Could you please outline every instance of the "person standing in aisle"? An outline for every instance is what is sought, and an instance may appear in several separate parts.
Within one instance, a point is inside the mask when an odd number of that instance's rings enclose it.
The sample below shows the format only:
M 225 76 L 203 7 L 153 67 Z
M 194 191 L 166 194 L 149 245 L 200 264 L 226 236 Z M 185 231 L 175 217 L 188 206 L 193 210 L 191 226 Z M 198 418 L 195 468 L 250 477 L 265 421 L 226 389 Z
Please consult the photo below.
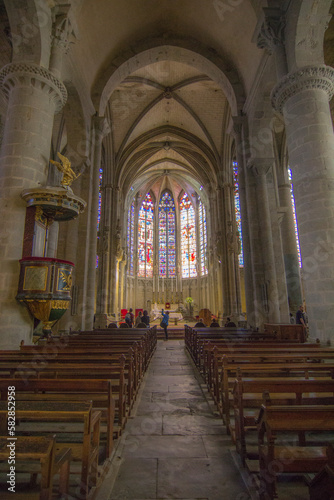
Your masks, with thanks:
M 164 309 L 162 309 L 162 319 L 160 325 L 164 330 L 165 336 L 165 340 L 168 340 L 168 334 L 167 329 L 169 321 L 169 313 L 168 311 L 164 313 Z

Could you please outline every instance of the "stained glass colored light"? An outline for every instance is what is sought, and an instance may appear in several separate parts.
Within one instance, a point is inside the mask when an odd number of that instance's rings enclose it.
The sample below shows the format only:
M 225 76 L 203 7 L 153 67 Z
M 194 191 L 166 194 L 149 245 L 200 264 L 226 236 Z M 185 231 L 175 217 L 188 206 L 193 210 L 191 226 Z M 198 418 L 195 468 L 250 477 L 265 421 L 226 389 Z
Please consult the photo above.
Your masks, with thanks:
M 101 218 L 102 196 L 102 182 L 103 170 L 101 167 L 99 170 L 99 192 L 98 207 L 97 224 L 97 228 L 98 234 L 99 235 L 100 224 Z M 97 269 L 98 265 L 99 258 L 97 254 L 96 259 L 96 267 Z M 99 236 L 98 236 L 98 240 L 99 240 Z
M 174 277 L 176 274 L 176 245 L 175 222 L 175 206 L 174 201 L 170 193 L 167 191 L 162 194 L 159 204 L 159 277 Z
M 129 269 L 128 271 L 130 276 L 133 276 L 134 272 L 134 219 L 135 205 L 134 200 L 133 200 L 128 212 L 128 228 L 127 241 L 128 249 Z
M 197 262 L 195 220 L 195 212 L 187 194 L 185 193 L 181 201 L 180 206 L 181 241 L 181 256 L 182 274 L 182 278 L 196 277 L 197 275 L 196 266 Z
M 153 233 L 154 235 L 153 226 L 153 204 L 151 196 L 148 192 L 142 204 L 139 212 L 138 223 L 138 277 L 153 277 Z
M 302 268 L 302 262 L 300 248 L 299 236 L 297 219 L 296 212 L 294 194 L 292 179 L 292 173 L 291 169 L 288 169 L 288 174 L 291 186 L 290 190 L 292 207 L 293 212 L 294 224 L 295 234 L 297 247 L 298 255 L 299 267 Z
M 237 228 L 239 232 L 240 241 L 241 245 L 241 252 L 239 255 L 239 266 L 243 268 L 244 262 L 243 255 L 242 232 L 241 218 L 240 203 L 239 191 L 238 176 L 238 163 L 233 161 L 234 188 L 234 198 L 235 214 L 237 226 Z
M 208 273 L 207 266 L 207 260 L 206 256 L 207 250 L 207 235 L 206 214 L 206 210 L 201 200 L 199 200 L 199 219 L 200 241 L 200 263 L 201 275 L 205 275 Z

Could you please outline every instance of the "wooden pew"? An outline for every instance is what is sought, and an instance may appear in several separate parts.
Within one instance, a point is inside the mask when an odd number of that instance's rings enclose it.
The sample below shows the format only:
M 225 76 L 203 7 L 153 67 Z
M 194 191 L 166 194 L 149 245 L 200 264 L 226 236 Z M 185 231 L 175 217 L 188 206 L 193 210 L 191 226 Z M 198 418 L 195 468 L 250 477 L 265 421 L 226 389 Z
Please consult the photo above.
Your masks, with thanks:
M 277 339 L 284 340 L 297 340 L 301 342 L 306 342 L 306 330 L 304 326 L 299 324 L 292 324 L 264 324 L 264 331 L 270 334 L 276 334 Z
M 80 363 L 73 363 L 49 362 L 45 365 L 37 365 L 10 363 L 0 363 L 0 378 L 8 378 L 8 373 L 11 378 L 26 381 L 33 379 L 43 378 L 54 379 L 80 379 L 83 381 L 89 378 L 111 380 L 113 398 L 115 401 L 115 421 L 114 430 L 121 434 L 129 415 L 130 408 L 127 404 L 128 399 L 129 387 L 128 381 L 125 378 L 124 367 L 125 361 L 121 358 L 117 365 L 104 364 L 96 365 Z
M 329 404 L 334 405 L 334 380 L 306 380 L 281 378 L 275 379 L 276 378 L 242 379 L 240 372 L 234 383 L 233 391 L 234 401 L 234 426 L 230 425 L 230 432 L 235 442 L 237 451 L 241 458 L 243 465 L 245 465 L 247 459 L 251 459 L 258 458 L 258 450 L 254 451 L 249 451 L 247 447 L 246 432 L 255 431 L 257 426 L 258 411 L 265 396 L 266 406 L 270 402 L 275 405 L 282 404 L 312 404 Z M 300 434 L 299 437 L 300 444 L 304 443 L 304 435 Z
M 334 500 L 334 468 L 332 468 L 327 464 L 320 472 L 315 475 L 315 477 L 308 481 L 310 500 Z
M 250 378 L 259 377 L 269 378 L 286 377 L 290 377 L 306 379 L 313 378 L 321 378 L 334 379 L 334 363 L 315 363 L 307 362 L 289 363 L 285 362 L 281 363 L 255 363 L 241 364 L 230 362 L 226 358 L 223 362 L 219 383 L 219 388 L 220 394 L 218 407 L 229 433 L 230 419 L 230 385 L 232 387 L 239 369 L 243 378 L 252 377 Z
M 125 370 L 129 370 L 130 374 L 128 378 L 133 379 L 133 390 L 136 394 L 144 373 L 144 367 L 142 349 L 138 342 L 127 342 L 115 341 L 111 346 L 108 342 L 108 346 L 83 345 L 78 343 L 73 346 L 69 346 L 63 343 L 59 344 L 48 344 L 41 346 L 21 345 L 20 351 L 25 357 L 24 359 L 28 362 L 30 356 L 30 361 L 42 362 L 46 362 L 51 359 L 60 358 L 64 360 L 71 360 L 71 362 L 93 362 L 93 363 L 119 359 L 122 354 L 126 357 Z M 19 359 L 18 351 L 0 351 L 0 361 Z
M 1 500 L 8 500 L 16 499 L 27 500 L 52 500 L 53 478 L 56 474 L 59 474 L 59 486 L 58 491 L 62 498 L 67 498 L 68 492 L 71 452 L 71 448 L 63 448 L 57 455 L 56 451 L 56 442 L 54 437 L 33 436 L 15 436 L 15 440 L 12 441 L 8 440 L 8 436 L 0 436 L 0 461 L 4 462 L 5 468 L 2 468 L 0 475 L 0 483 L 4 485 L 5 491 L 0 492 Z M 23 466 L 24 473 L 30 474 L 30 485 L 24 485 L 26 492 L 24 493 L 20 492 L 19 475 Z M 13 452 L 15 456 L 14 466 L 13 485 L 7 482 L 12 479 L 9 474 L 11 466 L 8 461 L 9 457 L 9 450 L 8 445 L 13 442 Z M 31 491 L 34 486 L 33 478 L 35 477 L 37 471 L 41 475 L 39 491 L 35 493 Z M 40 462 L 40 466 L 36 469 L 36 462 Z M 14 487 L 14 490 L 9 491 L 8 487 Z
M 81 461 L 80 493 L 82 499 L 89 499 L 95 493 L 98 483 L 98 460 L 101 412 L 92 409 L 92 402 L 67 402 L 65 407 L 63 402 L 25 401 L 16 401 L 16 421 L 15 436 L 34 433 L 39 436 L 42 432 L 52 436 L 56 433 L 56 453 L 64 448 L 71 448 L 73 461 Z M 7 401 L 0 401 L 0 430 L 2 435 L 7 434 Z M 60 442 L 60 437 L 65 434 L 71 438 L 65 442 Z M 83 435 L 79 441 L 73 441 L 73 432 L 78 436 Z M 72 425 L 68 430 L 66 425 L 76 423 L 75 430 Z M 38 424 L 38 428 L 31 423 Z
M 324 347 L 319 343 L 306 343 L 304 344 L 279 341 L 275 342 L 271 341 L 264 341 L 242 342 L 236 343 L 223 340 L 205 341 L 199 343 L 198 369 L 199 369 L 205 378 L 213 368 L 213 359 L 220 356 L 232 354 L 249 354 L 262 352 L 270 354 L 270 352 L 274 353 L 278 352 L 283 353 L 291 352 L 296 353 L 307 353 L 310 360 L 314 351 L 316 355 L 321 354 L 334 354 L 334 348 Z
M 322 445 L 313 445 L 309 443 L 305 446 L 292 446 L 291 440 L 277 444 L 277 437 L 287 433 L 306 432 L 333 432 L 334 426 L 334 406 L 309 405 L 285 406 L 271 406 L 267 407 L 263 405 L 261 408 L 258 423 L 259 464 L 260 468 L 260 484 L 259 499 L 264 500 L 270 500 L 277 497 L 277 473 L 316 473 L 323 469 L 327 464 L 332 468 L 334 464 L 334 451 L 331 445 L 326 446 L 326 435 Z
M 68 402 L 83 401 L 91 401 L 93 409 L 101 411 L 101 420 L 106 426 L 105 436 L 106 444 L 106 458 L 110 458 L 113 448 L 114 423 L 115 419 L 115 402 L 112 396 L 112 383 L 110 380 L 88 379 L 31 379 L 27 380 L 15 379 L 15 395 L 16 401 L 62 401 L 65 408 Z M 14 383 L 12 379 L 0 379 L 0 397 L 1 401 L 7 401 L 8 387 Z

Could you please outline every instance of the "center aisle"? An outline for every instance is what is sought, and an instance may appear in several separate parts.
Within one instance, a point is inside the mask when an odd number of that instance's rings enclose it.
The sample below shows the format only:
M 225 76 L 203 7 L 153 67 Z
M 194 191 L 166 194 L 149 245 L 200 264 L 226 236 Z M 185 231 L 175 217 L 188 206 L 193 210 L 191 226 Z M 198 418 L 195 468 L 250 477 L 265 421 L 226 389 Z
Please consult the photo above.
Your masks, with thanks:
M 100 490 L 96 500 L 135 500 L 158 499 L 199 500 L 248 500 L 250 497 L 244 485 L 239 471 L 233 460 L 230 452 L 231 442 L 220 417 L 216 415 L 201 389 L 201 381 L 186 352 L 183 340 L 159 340 L 156 351 L 151 361 L 131 417 L 128 421 L 125 431 L 119 442 L 113 461 L 113 465 Z

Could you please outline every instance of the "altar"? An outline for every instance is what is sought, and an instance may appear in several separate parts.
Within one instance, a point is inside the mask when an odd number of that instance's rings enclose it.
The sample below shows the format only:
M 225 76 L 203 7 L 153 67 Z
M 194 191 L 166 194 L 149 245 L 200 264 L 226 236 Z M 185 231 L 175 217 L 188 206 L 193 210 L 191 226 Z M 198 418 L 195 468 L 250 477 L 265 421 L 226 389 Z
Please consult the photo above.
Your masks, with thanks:
M 176 325 L 178 321 L 182 321 L 183 317 L 182 313 L 178 310 L 179 306 L 176 304 L 170 303 L 168 308 L 156 303 L 154 303 L 151 310 L 151 317 L 153 321 L 156 319 L 161 317 L 161 312 L 163 308 L 165 312 L 169 312 L 169 316 L 170 320 L 173 320 Z

